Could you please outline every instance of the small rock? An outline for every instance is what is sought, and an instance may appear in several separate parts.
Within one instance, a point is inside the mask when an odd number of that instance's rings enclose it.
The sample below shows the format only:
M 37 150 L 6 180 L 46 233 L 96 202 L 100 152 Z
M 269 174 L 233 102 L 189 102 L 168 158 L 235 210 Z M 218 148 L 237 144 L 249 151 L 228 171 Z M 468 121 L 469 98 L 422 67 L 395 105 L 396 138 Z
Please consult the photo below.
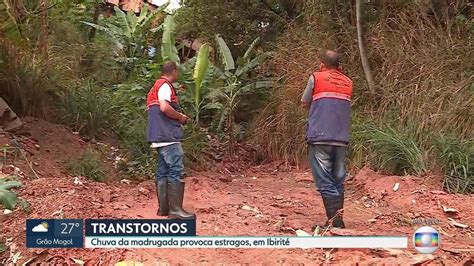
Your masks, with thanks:
M 396 183 L 393 188 L 394 193 L 395 192 L 399 190 L 398 189 L 400 188 L 400 183 Z
M 138 189 L 140 193 L 144 194 L 145 195 L 149 195 L 150 193 L 151 192 L 147 189 L 142 187 L 138 187 L 140 188 Z
M 13 212 L 12 210 L 6 209 L 5 209 L 3 213 L 3 214 L 7 215 Z
M 75 185 L 82 185 L 82 183 L 79 178 L 80 177 L 75 177 L 74 182 Z
M 127 179 L 122 179 L 120 182 L 120 183 L 130 185 L 131 181 Z
M 112 197 L 111 195 L 111 191 L 108 190 L 104 190 L 106 191 L 103 191 L 102 196 L 102 198 L 104 202 L 110 202 Z

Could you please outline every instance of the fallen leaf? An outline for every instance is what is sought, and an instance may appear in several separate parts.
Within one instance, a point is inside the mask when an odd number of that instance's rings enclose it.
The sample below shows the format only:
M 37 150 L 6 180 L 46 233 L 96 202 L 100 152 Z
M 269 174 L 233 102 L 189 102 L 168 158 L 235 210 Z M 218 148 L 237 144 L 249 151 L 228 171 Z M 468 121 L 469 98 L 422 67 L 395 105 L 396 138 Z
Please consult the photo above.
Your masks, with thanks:
M 448 194 L 444 191 L 437 190 L 435 191 L 430 191 L 430 193 L 437 195 L 444 195 Z
M 388 252 L 390 256 L 396 256 L 401 255 L 406 253 L 405 251 L 398 249 L 384 248 L 381 250 Z
M 77 259 L 71 258 L 72 261 L 77 265 L 83 265 L 86 263 L 84 261 Z
M 429 262 L 433 260 L 434 260 L 434 256 L 429 254 L 430 255 L 423 254 L 413 255 L 410 265 L 418 265 L 424 263 Z
M 120 183 L 129 185 L 131 182 L 130 180 L 126 179 L 122 179 L 120 182 Z
M 31 258 L 24 262 L 22 265 L 32 265 L 32 262 L 36 260 L 37 258 L 37 256 L 35 256 Z
M 63 209 L 61 208 L 60 210 L 56 211 L 51 214 L 53 216 L 61 216 L 65 213 L 63 213 Z
M 465 224 L 460 223 L 451 218 L 448 218 L 448 221 L 449 219 L 451 225 L 457 227 L 464 228 L 468 228 L 469 226 Z
M 254 208 L 247 205 L 245 205 L 241 207 L 243 208 L 241 209 L 251 211 L 256 213 L 260 213 L 260 211 L 256 207 Z
M 456 209 L 447 207 L 446 206 L 442 206 L 444 212 L 449 213 L 458 213 L 458 211 Z
M 299 229 L 297 230 L 296 231 L 296 235 L 300 237 L 301 236 L 312 236 L 303 230 Z

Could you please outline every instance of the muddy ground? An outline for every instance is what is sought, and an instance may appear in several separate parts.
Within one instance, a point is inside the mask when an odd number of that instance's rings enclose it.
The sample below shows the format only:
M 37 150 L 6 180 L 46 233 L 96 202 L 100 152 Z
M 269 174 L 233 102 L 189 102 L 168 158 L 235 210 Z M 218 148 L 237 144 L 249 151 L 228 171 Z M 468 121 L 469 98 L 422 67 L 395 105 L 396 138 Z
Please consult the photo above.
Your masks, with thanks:
M 14 160 L 7 160 L 23 173 L 22 181 L 24 186 L 17 190 L 20 197 L 27 200 L 31 205 L 29 213 L 19 209 L 9 214 L 0 214 L 0 240 L 7 243 L 9 249 L 0 255 L 0 264 L 32 262 L 74 264 L 73 259 L 82 261 L 89 265 L 110 265 L 123 260 L 139 261 L 147 265 L 154 265 L 158 263 L 181 264 L 262 264 L 266 265 L 285 264 L 299 264 L 312 265 L 325 263 L 343 265 L 405 265 L 409 264 L 428 265 L 473 265 L 474 233 L 473 197 L 468 195 L 451 195 L 441 191 L 441 178 L 436 176 L 415 177 L 411 176 L 386 176 L 365 168 L 357 172 L 347 183 L 347 194 L 345 204 L 345 220 L 347 229 L 331 230 L 324 235 L 407 235 L 411 237 L 416 228 L 427 222 L 433 222 L 442 235 L 442 248 L 432 255 L 418 254 L 410 244 L 409 250 L 374 250 L 352 249 L 327 250 L 315 249 L 187 249 L 25 249 L 25 218 L 156 218 L 157 205 L 153 181 L 127 183 L 114 172 L 111 162 L 106 159 L 116 151 L 108 145 L 103 145 L 111 154 L 104 154 L 104 162 L 109 174 L 107 182 L 101 183 L 70 175 L 63 166 L 68 160 L 80 157 L 89 144 L 66 128 L 30 118 L 28 129 L 15 139 L 10 133 L 0 137 L 0 144 L 20 145 L 39 178 L 35 178 L 25 161 L 20 155 Z M 324 209 L 319 195 L 315 189 L 309 170 L 298 170 L 284 171 L 273 165 L 234 167 L 228 163 L 222 163 L 204 172 L 190 172 L 187 178 L 187 190 L 184 207 L 197 213 L 197 233 L 201 235 L 222 236 L 293 236 L 298 228 L 310 233 L 313 224 L 325 222 Z M 16 170 L 7 164 L 2 169 L 7 173 Z M 396 192 L 392 189 L 397 182 L 401 185 Z M 455 209 L 447 213 L 442 207 Z M 468 227 L 454 225 L 453 220 Z

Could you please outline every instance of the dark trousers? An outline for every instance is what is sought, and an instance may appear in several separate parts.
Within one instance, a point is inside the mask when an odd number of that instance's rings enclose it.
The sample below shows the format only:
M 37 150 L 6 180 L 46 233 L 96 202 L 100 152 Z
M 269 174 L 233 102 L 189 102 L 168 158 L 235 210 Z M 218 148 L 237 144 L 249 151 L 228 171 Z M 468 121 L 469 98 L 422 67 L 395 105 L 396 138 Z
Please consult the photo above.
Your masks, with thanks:
M 347 147 L 343 146 L 326 145 L 316 144 L 309 144 L 309 159 L 312 171 L 313 177 L 315 181 L 317 189 L 321 194 L 321 196 L 329 198 L 341 196 L 344 192 L 344 182 L 346 175 L 345 159 L 347 152 Z

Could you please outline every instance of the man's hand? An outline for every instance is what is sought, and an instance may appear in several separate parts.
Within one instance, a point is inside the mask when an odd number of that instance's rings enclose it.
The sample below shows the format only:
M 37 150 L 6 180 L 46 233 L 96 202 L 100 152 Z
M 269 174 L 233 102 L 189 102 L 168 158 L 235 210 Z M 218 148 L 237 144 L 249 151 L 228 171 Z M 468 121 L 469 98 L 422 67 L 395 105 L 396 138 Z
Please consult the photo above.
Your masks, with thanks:
M 178 120 L 180 123 L 184 125 L 185 124 L 188 122 L 189 118 L 188 116 L 184 114 L 180 114 L 180 118 Z

